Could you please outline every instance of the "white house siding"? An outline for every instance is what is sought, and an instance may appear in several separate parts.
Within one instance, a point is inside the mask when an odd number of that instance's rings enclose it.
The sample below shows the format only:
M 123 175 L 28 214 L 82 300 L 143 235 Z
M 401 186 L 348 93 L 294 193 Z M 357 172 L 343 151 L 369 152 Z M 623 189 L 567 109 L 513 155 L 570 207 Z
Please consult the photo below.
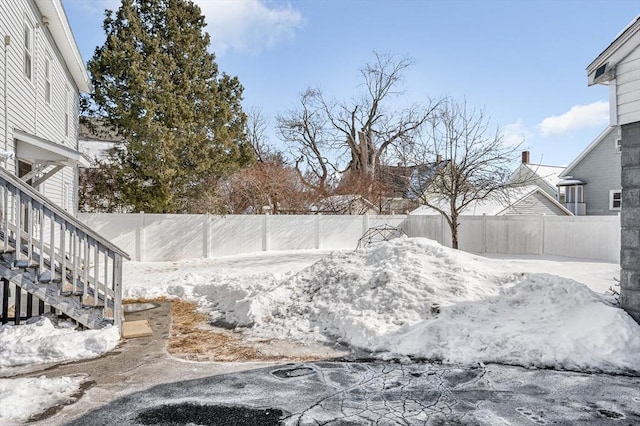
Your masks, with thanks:
M 16 153 L 13 129 L 18 129 L 43 139 L 77 150 L 78 138 L 79 91 L 67 68 L 65 61 L 53 40 L 37 8 L 32 0 L 0 1 L 0 44 L 4 48 L 2 52 L 2 62 L 0 114 L 0 124 L 2 132 L 0 138 L 0 149 Z M 39 187 L 43 194 L 63 207 L 62 181 L 77 182 L 77 169 L 73 167 L 66 167 Z M 24 24 L 25 20 L 33 27 L 33 35 L 32 80 L 27 79 L 23 72 L 24 49 Z M 45 59 L 48 55 L 51 60 L 51 106 L 45 102 Z M 68 104 L 69 116 L 69 136 L 65 135 L 65 108 Z M 10 160 L 5 164 L 8 170 L 15 173 L 17 169 L 17 161 Z M 10 45 L 4 46 L 4 35 L 10 35 Z M 76 213 L 77 208 L 73 206 L 72 213 Z M 4 86 L 5 72 L 7 84 Z
M 504 214 L 507 215 L 558 215 L 565 216 L 568 214 L 561 209 L 549 199 L 539 192 L 535 192 L 509 208 Z
M 617 64 L 616 69 L 616 83 L 617 112 L 618 124 L 622 125 L 640 121 L 640 85 L 640 47 L 639 47 Z
M 620 210 L 609 210 L 609 195 L 611 190 L 621 190 L 621 154 L 615 152 L 615 140 L 618 136 L 617 130 L 613 130 L 577 164 L 573 167 L 569 174 L 575 178 L 585 181 L 584 192 L 584 200 L 586 204 L 586 215 L 617 215 Z

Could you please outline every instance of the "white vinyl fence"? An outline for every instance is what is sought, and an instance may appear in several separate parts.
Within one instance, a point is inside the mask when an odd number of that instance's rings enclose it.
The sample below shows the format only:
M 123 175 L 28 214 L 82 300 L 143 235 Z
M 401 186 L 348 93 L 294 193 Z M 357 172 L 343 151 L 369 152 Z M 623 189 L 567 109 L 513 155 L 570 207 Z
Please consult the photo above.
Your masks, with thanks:
M 80 214 L 79 219 L 129 254 L 132 259 L 142 261 L 164 261 L 191 258 L 208 258 L 271 250 L 324 249 L 355 249 L 359 239 L 370 227 L 388 225 L 402 228 L 410 237 L 427 237 L 448 246 L 451 242 L 449 227 L 441 216 L 397 215 L 393 216 L 341 215 L 232 215 L 224 216 L 202 215 L 134 214 Z M 618 262 L 620 253 L 620 222 L 618 216 L 570 216 L 460 216 L 459 249 L 477 253 L 525 254 L 546 254 L 605 261 Z
M 485 216 L 459 216 L 459 248 L 468 252 L 481 253 L 522 254 L 545 254 L 615 262 L 619 262 L 620 250 L 620 216 L 554 216 L 532 215 Z M 431 216 L 409 215 L 403 229 L 410 236 L 431 238 L 447 246 L 451 246 L 451 234 L 448 225 L 442 216 Z
M 191 258 L 208 258 L 271 250 L 330 249 L 355 249 L 360 238 L 370 227 L 385 225 L 399 227 L 407 216 L 329 215 L 234 215 L 220 216 L 214 215 L 140 214 L 123 214 L 83 213 L 78 216 L 83 222 L 129 254 L 134 261 L 164 261 Z

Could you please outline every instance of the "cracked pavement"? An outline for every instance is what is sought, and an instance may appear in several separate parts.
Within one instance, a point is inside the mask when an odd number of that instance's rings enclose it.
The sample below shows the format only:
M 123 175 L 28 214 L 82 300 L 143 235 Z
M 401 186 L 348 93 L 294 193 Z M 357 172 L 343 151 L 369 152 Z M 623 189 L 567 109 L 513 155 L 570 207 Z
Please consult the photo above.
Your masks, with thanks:
M 159 385 L 125 396 L 74 420 L 68 425 L 142 425 L 146 424 L 253 425 L 434 425 L 448 424 L 475 425 L 520 424 L 524 425 L 565 424 L 640 424 L 640 378 L 542 370 L 529 370 L 518 367 L 495 365 L 472 368 L 446 366 L 428 363 L 405 364 L 377 361 L 373 362 L 319 362 L 281 365 Z
M 69 404 L 46 413 L 32 424 L 39 425 L 231 425 L 235 426 L 306 425 L 573 425 L 577 424 L 612 425 L 640 424 L 640 377 L 619 376 L 548 370 L 537 370 L 493 364 L 474 367 L 449 366 L 431 363 L 419 363 L 319 361 L 303 363 L 206 363 L 177 360 L 166 353 L 166 341 L 170 331 L 170 305 L 163 302 L 159 308 L 130 315 L 131 319 L 146 318 L 151 322 L 154 335 L 125 341 L 118 349 L 101 358 L 62 365 L 42 367 L 22 374 L 26 376 L 85 376 L 82 394 Z

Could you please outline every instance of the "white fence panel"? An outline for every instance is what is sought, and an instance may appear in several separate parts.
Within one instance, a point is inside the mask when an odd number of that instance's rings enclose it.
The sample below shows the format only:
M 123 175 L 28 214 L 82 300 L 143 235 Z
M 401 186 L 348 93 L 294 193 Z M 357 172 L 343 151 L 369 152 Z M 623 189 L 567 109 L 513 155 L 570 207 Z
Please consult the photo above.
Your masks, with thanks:
M 358 241 L 367 229 L 367 216 L 363 215 L 327 215 L 325 216 L 320 216 L 319 237 L 319 248 L 332 250 L 345 249 L 356 249 Z
M 299 216 L 274 215 L 270 216 L 266 216 L 268 225 L 268 250 L 290 250 L 315 249 L 317 240 L 315 236 L 316 230 L 316 224 L 318 216 Z
M 581 216 L 568 218 L 558 217 L 545 217 L 544 224 L 544 252 L 549 254 L 591 259 L 597 259 L 618 262 L 620 254 L 620 221 L 619 216 Z
M 466 251 L 479 253 L 526 254 L 547 254 L 588 259 L 618 262 L 620 254 L 620 221 L 618 216 L 579 216 L 567 217 L 532 215 L 513 215 L 509 216 L 460 216 L 459 221 L 459 248 Z M 409 236 L 430 238 L 451 247 L 451 236 L 448 224 L 439 216 L 431 216 L 409 215 L 404 226 Z
M 207 255 L 201 257 L 218 257 L 267 250 L 268 246 L 265 241 L 266 229 L 266 216 L 234 216 L 212 216 L 210 222 L 209 233 L 208 233 L 211 249 Z
M 137 260 L 148 261 L 175 260 L 189 258 L 216 257 L 271 250 L 326 249 L 355 249 L 359 239 L 370 227 L 388 225 L 402 228 L 409 236 L 430 238 L 448 246 L 452 245 L 448 223 L 440 216 L 399 216 L 317 215 L 295 216 L 237 215 L 221 216 L 199 215 L 159 215 L 142 214 L 81 214 L 79 218 Z M 528 254 L 545 254 L 617 262 L 620 255 L 620 221 L 618 216 L 592 216 L 570 217 L 542 216 L 464 216 L 460 217 L 459 246 L 462 250 L 478 253 Z

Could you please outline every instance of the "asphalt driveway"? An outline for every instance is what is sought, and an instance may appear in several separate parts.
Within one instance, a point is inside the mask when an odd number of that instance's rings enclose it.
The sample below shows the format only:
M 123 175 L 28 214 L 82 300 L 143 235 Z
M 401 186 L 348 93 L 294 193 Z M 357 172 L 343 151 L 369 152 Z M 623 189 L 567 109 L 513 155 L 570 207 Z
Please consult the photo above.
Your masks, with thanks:
M 372 362 L 322 362 L 281 365 L 160 385 L 122 397 L 69 423 L 73 425 L 368 425 L 421 425 L 460 424 L 469 425 L 602 424 L 623 425 L 640 424 L 640 378 L 542 370 L 529 370 L 518 367 L 494 365 L 465 368 L 423 363 L 402 364 L 376 361 Z

